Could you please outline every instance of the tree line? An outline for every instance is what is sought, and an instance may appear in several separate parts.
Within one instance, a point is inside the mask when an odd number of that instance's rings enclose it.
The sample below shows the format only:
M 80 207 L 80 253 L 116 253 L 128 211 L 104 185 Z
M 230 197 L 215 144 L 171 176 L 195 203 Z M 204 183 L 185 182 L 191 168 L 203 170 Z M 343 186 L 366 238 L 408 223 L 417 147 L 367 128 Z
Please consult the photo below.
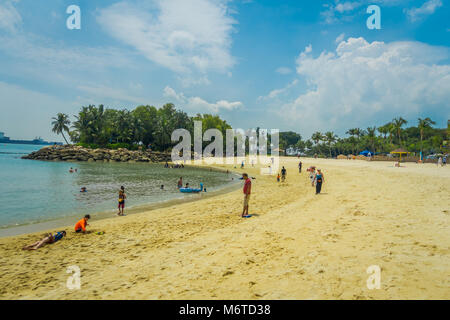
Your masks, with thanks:
M 225 135 L 226 129 L 231 129 L 230 125 L 218 116 L 209 114 L 201 114 L 191 117 L 181 110 L 177 110 L 173 104 L 169 103 L 159 108 L 147 105 L 141 105 L 130 111 L 126 109 L 119 110 L 107 108 L 103 105 L 95 106 L 96 105 L 83 106 L 72 122 L 67 114 L 59 113 L 52 120 L 52 131 L 63 136 L 65 142 L 69 144 L 66 133 L 72 142 L 82 146 L 93 148 L 127 148 L 132 150 L 140 147 L 160 151 L 168 151 L 174 144 L 171 140 L 172 132 L 176 129 L 187 129 L 193 137 L 194 121 L 201 121 L 203 131 L 214 128 L 219 130 Z
M 347 131 L 347 137 L 340 138 L 334 132 L 330 131 L 324 133 L 318 132 L 314 132 L 310 139 L 303 140 L 301 136 L 293 131 L 280 133 L 280 148 L 285 149 L 291 147 L 299 151 L 308 155 L 319 155 L 331 157 L 335 157 L 340 154 L 348 155 L 349 154 L 358 155 L 361 151 L 368 150 L 373 154 L 378 153 L 388 153 L 398 148 L 402 148 L 409 152 L 416 153 L 422 152 L 424 155 L 444 152 L 448 152 L 448 147 L 446 140 L 450 133 L 450 127 L 446 129 L 434 128 L 435 121 L 429 118 L 418 118 L 416 124 L 406 128 L 408 121 L 398 116 L 391 121 L 379 127 L 373 126 L 365 129 L 357 128 L 352 128 Z
M 97 107 L 93 105 L 83 106 L 72 123 L 67 114 L 59 113 L 52 120 L 52 131 L 62 135 L 68 145 L 66 133 L 72 142 L 86 147 L 97 148 L 101 147 L 137 149 L 139 146 L 145 148 L 150 147 L 154 150 L 161 151 L 169 151 L 176 143 L 171 142 L 171 134 L 176 129 L 186 129 L 194 136 L 194 121 L 201 121 L 203 131 L 214 128 L 219 130 L 225 138 L 227 129 L 233 128 L 226 122 L 216 115 L 206 114 L 198 114 L 193 117 L 189 116 L 181 110 L 177 110 L 171 102 L 159 108 L 147 105 L 141 105 L 130 111 L 126 109 L 119 110 L 106 108 L 102 104 Z M 435 122 L 429 118 L 419 118 L 414 126 L 406 127 L 408 122 L 400 116 L 379 127 L 373 126 L 365 129 L 357 128 L 352 128 L 347 131 L 347 137 L 340 138 L 332 131 L 322 132 L 314 132 L 309 139 L 304 140 L 300 134 L 292 131 L 280 132 L 279 139 L 280 149 L 293 148 L 304 154 L 312 156 L 316 154 L 322 156 L 335 157 L 340 154 L 357 154 L 364 150 L 368 150 L 372 153 L 388 153 L 397 148 L 403 148 L 410 152 L 428 154 L 442 152 L 448 146 L 444 146 L 447 134 L 446 129 L 434 128 Z M 271 140 L 270 134 L 268 139 L 269 145 Z M 248 151 L 248 140 L 246 144 Z M 209 143 L 204 142 L 204 146 Z

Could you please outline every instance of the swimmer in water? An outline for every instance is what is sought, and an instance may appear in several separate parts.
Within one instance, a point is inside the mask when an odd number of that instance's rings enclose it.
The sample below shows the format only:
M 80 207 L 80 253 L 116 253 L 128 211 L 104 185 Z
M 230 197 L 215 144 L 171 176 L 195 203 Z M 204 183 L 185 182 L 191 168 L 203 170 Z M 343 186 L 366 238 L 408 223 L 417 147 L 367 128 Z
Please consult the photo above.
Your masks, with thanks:
M 87 192 L 87 188 L 86 187 L 82 187 L 80 191 L 81 192 L 83 192 L 81 193 Z

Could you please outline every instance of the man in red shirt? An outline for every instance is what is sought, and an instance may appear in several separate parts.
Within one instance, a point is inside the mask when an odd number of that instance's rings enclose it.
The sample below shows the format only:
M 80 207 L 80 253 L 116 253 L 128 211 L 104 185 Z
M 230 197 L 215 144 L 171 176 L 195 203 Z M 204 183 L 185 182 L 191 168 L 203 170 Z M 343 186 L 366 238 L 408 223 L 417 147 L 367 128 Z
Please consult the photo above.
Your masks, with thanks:
M 242 217 L 248 217 L 249 215 L 248 211 L 249 207 L 249 203 L 251 191 L 251 179 L 249 178 L 247 173 L 244 173 L 242 176 L 245 181 L 243 189 L 244 197 L 244 203 Z

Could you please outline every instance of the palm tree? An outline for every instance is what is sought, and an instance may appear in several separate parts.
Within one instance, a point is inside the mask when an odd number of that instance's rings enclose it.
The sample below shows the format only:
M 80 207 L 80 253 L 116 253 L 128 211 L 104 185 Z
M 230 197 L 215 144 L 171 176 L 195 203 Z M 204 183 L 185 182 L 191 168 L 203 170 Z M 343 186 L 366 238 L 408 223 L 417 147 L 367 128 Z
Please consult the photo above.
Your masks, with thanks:
M 387 124 L 382 126 L 381 126 L 377 128 L 378 132 L 382 135 L 383 135 L 383 139 L 386 140 L 386 136 L 389 132 L 389 129 Z
M 357 129 L 355 128 L 351 128 L 353 129 L 350 129 L 345 133 L 351 136 L 356 136 Z
M 365 131 L 359 128 L 355 128 L 354 131 L 355 129 L 355 135 L 357 136 L 358 140 L 365 134 Z
M 431 128 L 431 125 L 433 125 L 436 123 L 428 117 L 424 119 L 418 118 L 418 129 L 420 130 L 421 148 L 421 153 L 423 153 L 423 144 L 424 130 L 427 128 Z
M 407 123 L 407 121 L 401 117 L 397 117 L 399 118 L 394 118 L 392 122 L 398 137 L 400 147 L 402 145 L 401 138 L 401 127 Z
M 67 140 L 64 135 L 65 130 L 68 134 L 69 132 L 69 128 L 70 122 L 69 118 L 67 114 L 59 113 L 58 112 L 57 117 L 52 117 L 52 127 L 53 125 L 52 131 L 58 134 L 62 134 L 63 137 L 67 145 L 68 144 L 69 144 Z
M 332 157 L 331 154 L 331 145 L 336 141 L 337 137 L 333 132 L 326 132 L 324 137 L 326 142 L 328 142 L 329 152 L 330 158 Z
M 376 132 L 377 128 L 375 126 L 373 127 L 368 127 L 367 130 L 367 137 L 370 142 L 371 148 L 372 149 L 371 152 L 375 153 L 375 148 Z
M 311 140 L 313 140 L 316 146 L 320 141 L 324 140 L 323 139 L 323 137 L 322 133 L 318 132 L 316 132 L 311 136 Z

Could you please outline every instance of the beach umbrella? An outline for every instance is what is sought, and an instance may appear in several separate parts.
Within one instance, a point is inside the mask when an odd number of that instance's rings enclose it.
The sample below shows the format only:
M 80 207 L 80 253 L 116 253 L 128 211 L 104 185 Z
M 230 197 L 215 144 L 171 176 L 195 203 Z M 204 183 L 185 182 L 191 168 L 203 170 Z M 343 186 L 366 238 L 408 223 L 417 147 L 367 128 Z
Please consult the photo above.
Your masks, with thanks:
M 401 162 L 401 158 L 403 154 L 406 154 L 406 156 L 409 152 L 403 149 L 399 148 L 399 149 L 394 150 L 389 153 L 394 154 L 399 154 L 400 158 L 400 162 Z
M 365 151 L 360 152 L 360 155 L 366 156 L 366 157 L 370 154 L 371 155 L 375 154 L 373 153 L 372 152 L 368 150 L 363 150 Z

